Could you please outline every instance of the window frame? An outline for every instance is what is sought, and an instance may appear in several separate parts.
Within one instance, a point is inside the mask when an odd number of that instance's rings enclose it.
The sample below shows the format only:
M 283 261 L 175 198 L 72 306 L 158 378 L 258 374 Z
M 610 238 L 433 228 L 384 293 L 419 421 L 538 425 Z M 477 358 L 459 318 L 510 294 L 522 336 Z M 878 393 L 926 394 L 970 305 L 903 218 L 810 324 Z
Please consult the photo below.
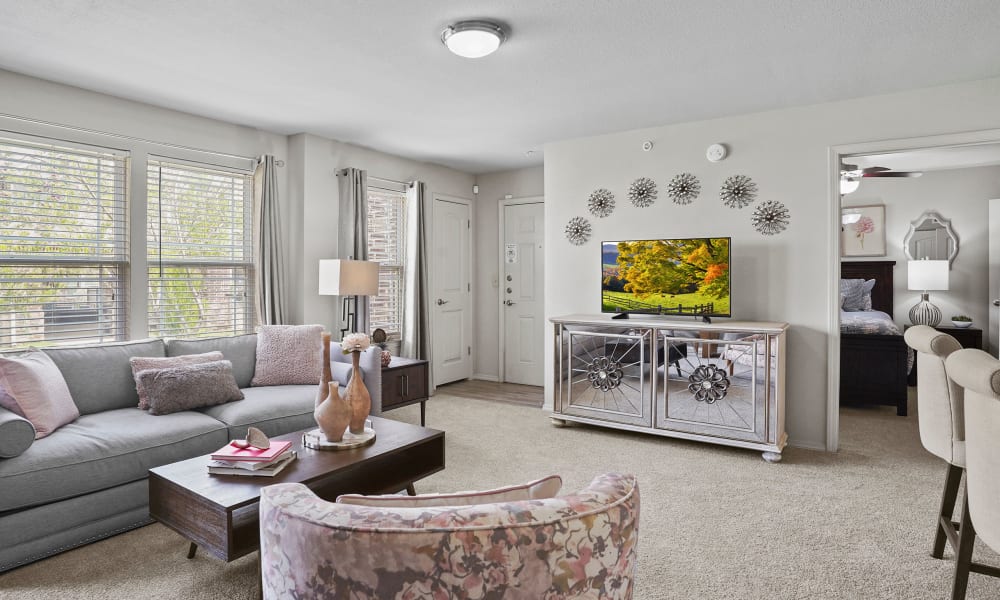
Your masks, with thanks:
M 368 176 L 368 196 L 366 203 L 368 214 L 366 215 L 368 236 L 366 242 L 368 246 L 369 260 L 371 260 L 371 195 L 373 190 L 380 192 L 399 195 L 401 204 L 399 208 L 399 226 L 397 231 L 400 260 L 398 264 L 379 261 L 379 276 L 380 284 L 384 276 L 391 276 L 398 284 L 398 292 L 396 301 L 398 329 L 391 327 L 391 323 L 380 323 L 372 320 L 371 304 L 369 299 L 369 329 L 381 328 L 386 331 L 389 340 L 401 340 L 404 317 L 406 289 L 406 246 L 408 195 L 408 184 L 376 177 Z

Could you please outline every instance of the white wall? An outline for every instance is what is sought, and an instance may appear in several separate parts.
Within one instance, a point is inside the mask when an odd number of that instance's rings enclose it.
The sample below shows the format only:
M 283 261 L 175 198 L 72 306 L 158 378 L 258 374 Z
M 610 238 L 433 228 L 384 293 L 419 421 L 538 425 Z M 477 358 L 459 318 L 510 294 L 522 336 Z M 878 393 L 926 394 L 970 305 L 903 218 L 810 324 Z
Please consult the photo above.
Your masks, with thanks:
M 988 199 L 1000 198 L 1000 166 L 927 171 L 920 178 L 865 178 L 856 192 L 844 197 L 843 206 L 885 204 L 887 256 L 869 259 L 897 261 L 894 282 L 894 320 L 901 325 L 909 322 L 908 311 L 919 300 L 920 292 L 907 290 L 907 273 L 903 242 L 912 221 L 928 210 L 938 212 L 944 219 L 949 219 L 959 240 L 959 251 L 950 271 L 948 291 L 931 292 L 931 301 L 943 311 L 942 325 L 950 326 L 949 317 L 958 314 L 966 314 L 973 318 L 974 326 L 984 329 L 984 343 L 993 340 L 988 327 L 991 297 L 988 284 Z M 869 260 L 860 257 L 852 260 Z
M 831 271 L 830 239 L 840 231 L 830 215 L 830 147 L 843 144 L 1000 128 L 1000 78 L 854 100 L 638 130 L 549 144 L 545 146 L 546 250 L 546 317 L 575 312 L 600 311 L 599 240 L 724 234 L 733 238 L 733 311 L 736 318 L 790 322 L 787 380 L 787 427 L 792 445 L 824 448 L 826 439 L 827 349 L 834 275 Z M 753 207 L 737 210 L 723 207 L 718 198 L 719 186 L 727 175 L 748 174 L 759 184 L 759 200 L 779 200 L 791 210 L 791 226 L 785 233 L 769 238 L 755 233 L 749 220 Z M 617 195 L 618 207 L 608 219 L 593 219 L 592 241 L 582 246 L 571 246 L 562 233 L 570 217 L 587 215 L 586 198 L 597 187 L 607 187 Z M 674 206 L 664 195 L 666 184 L 673 175 L 688 170 L 702 179 L 702 196 L 689 206 Z M 662 192 L 654 206 L 644 209 L 632 207 L 625 197 L 628 184 L 639 176 L 653 177 Z M 715 165 L 705 160 L 705 147 L 714 142 L 728 143 L 731 157 Z M 552 381 L 552 356 L 547 356 L 545 381 Z M 655 142 L 651 153 L 640 150 L 644 140 Z M 552 385 L 546 385 L 546 405 L 552 406 Z M 547 348 L 552 341 L 547 330 Z
M 544 168 L 540 166 L 476 175 L 479 192 L 476 202 L 475 252 L 476 257 L 473 287 L 476 306 L 474 334 L 476 339 L 475 350 L 474 377 L 489 380 L 497 380 L 499 373 L 499 275 L 499 203 L 508 195 L 514 198 L 542 196 L 544 191 Z
M 301 194 L 301 211 L 293 225 L 290 250 L 298 267 L 293 283 L 291 297 L 304 323 L 320 323 L 332 328 L 340 309 L 338 298 L 318 295 L 318 260 L 338 257 L 339 187 L 336 172 L 348 166 L 367 170 L 369 176 L 401 181 L 419 180 L 425 182 L 427 195 L 441 194 L 471 199 L 475 176 L 441 166 L 407 159 L 309 134 L 299 134 L 289 137 L 290 153 L 301 163 L 291 170 L 291 188 Z

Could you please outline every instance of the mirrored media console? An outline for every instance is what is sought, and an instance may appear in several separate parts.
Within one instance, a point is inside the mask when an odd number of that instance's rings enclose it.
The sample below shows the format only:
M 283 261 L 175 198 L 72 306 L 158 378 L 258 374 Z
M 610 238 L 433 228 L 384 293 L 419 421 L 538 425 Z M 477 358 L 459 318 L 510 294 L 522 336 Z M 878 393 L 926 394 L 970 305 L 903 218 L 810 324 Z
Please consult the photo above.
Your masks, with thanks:
M 673 321 L 635 315 L 626 320 L 613 320 L 610 315 L 572 315 L 552 318 L 555 336 L 555 390 L 553 422 L 561 426 L 570 421 L 759 450 L 768 462 L 779 462 L 787 439 L 784 427 L 784 382 L 786 323 L 731 321 L 712 323 Z

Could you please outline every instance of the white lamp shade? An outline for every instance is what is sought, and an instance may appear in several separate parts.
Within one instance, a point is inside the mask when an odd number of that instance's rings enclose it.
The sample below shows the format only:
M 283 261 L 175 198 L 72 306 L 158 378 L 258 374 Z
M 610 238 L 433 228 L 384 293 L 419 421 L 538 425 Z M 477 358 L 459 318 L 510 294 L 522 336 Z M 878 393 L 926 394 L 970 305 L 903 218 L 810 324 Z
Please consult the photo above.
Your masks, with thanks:
M 370 261 L 331 259 L 319 260 L 319 278 L 318 291 L 319 295 L 366 296 L 377 295 L 379 279 L 379 263 Z
M 908 289 L 918 291 L 949 290 L 949 260 L 917 260 L 908 262 Z

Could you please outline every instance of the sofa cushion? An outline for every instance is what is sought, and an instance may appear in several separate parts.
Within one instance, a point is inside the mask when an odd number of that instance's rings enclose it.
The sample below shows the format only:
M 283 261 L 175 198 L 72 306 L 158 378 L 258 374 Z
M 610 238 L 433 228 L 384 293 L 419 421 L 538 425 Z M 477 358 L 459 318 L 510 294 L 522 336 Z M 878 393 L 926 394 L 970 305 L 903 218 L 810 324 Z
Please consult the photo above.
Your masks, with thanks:
M 134 377 L 142 371 L 168 368 L 224 360 L 222 352 L 214 351 L 201 354 L 157 357 L 131 357 L 130 362 Z M 148 397 L 140 381 L 136 378 L 136 387 L 139 398 L 138 408 L 145 410 L 149 408 Z
M 38 350 L 32 350 L 17 356 L 0 357 L 0 386 L 4 399 L 0 404 L 12 412 L 30 421 L 36 430 L 35 438 L 39 439 L 47 436 L 63 425 L 70 423 L 80 415 L 64 379 L 59 369 L 48 355 Z
M 246 437 L 248 425 L 257 427 L 270 437 L 316 426 L 313 414 L 318 386 L 289 385 L 248 388 L 243 388 L 244 399 L 236 402 L 198 409 L 199 411 L 229 426 L 229 436 L 234 439 Z
M 255 370 L 251 386 L 259 386 L 319 384 L 323 368 L 323 325 L 264 325 L 259 328 Z
M 235 401 L 242 400 L 244 396 L 236 383 L 232 373 L 232 367 L 230 361 L 221 360 L 207 363 L 178 366 L 164 369 L 145 370 L 138 373 L 137 379 L 147 394 L 150 414 L 163 415 Z
M 0 461 L 0 512 L 51 502 L 143 479 L 150 468 L 213 452 L 228 443 L 229 435 L 225 425 L 199 412 L 189 411 L 162 416 L 156 416 L 132 407 L 82 416 L 43 439 L 37 440 L 22 455 Z
M 112 343 L 95 346 L 44 349 L 62 373 L 73 399 L 81 414 L 86 415 L 110 410 L 137 406 L 138 399 L 129 359 L 134 356 L 165 356 L 165 345 L 161 339 L 130 342 Z
M 256 334 L 192 340 L 172 339 L 166 340 L 166 356 L 176 356 L 192 354 L 199 354 L 214 351 L 222 352 L 224 358 L 232 363 L 234 376 L 240 388 L 250 387 L 253 378 L 256 358 L 257 338 Z

